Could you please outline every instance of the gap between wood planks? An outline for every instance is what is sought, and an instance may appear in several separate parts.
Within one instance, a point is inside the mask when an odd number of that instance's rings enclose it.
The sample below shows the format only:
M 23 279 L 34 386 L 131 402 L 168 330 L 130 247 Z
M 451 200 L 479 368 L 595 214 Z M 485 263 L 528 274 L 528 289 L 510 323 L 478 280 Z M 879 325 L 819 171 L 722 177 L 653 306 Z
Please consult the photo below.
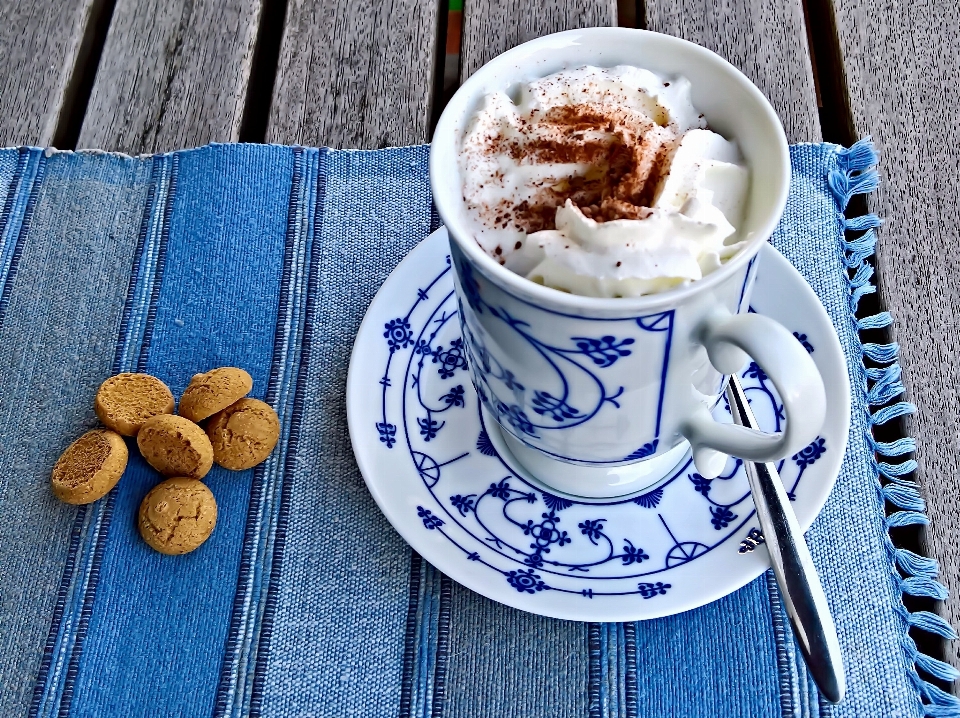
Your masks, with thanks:
M 849 146 L 857 140 L 842 63 L 842 59 L 836 21 L 831 0 L 802 0 L 815 82 L 817 87 L 820 121 L 824 141 Z M 927 557 L 927 533 L 925 527 L 918 525 L 891 529 L 890 534 L 894 545 Z M 938 636 L 912 627 L 909 632 L 921 652 L 946 661 L 946 641 Z M 884 290 L 879 274 L 875 272 L 872 280 L 878 292 L 862 297 L 855 316 L 861 318 L 885 311 Z M 906 436 L 904 420 L 900 418 L 872 428 L 876 439 L 881 442 L 891 442 Z M 939 602 L 931 598 L 902 594 L 903 602 L 908 611 L 925 610 L 938 613 L 937 608 Z M 892 341 L 890 329 L 884 328 L 860 332 L 862 341 L 886 344 Z M 865 196 L 857 195 L 851 201 L 846 211 L 847 217 L 857 217 L 869 212 Z M 950 692 L 950 684 L 931 676 L 918 667 L 921 677 Z M 920 479 L 915 472 L 901 478 L 916 481 Z M 899 509 L 887 504 L 886 511 L 888 515 Z M 882 226 L 878 231 L 880 243 L 885 240 Z M 897 458 L 903 460 L 915 458 L 913 453 Z M 875 255 L 867 259 L 876 270 Z M 865 358 L 868 367 L 878 365 Z M 863 233 L 848 233 L 850 239 Z
M 258 28 L 251 65 L 251 72 L 238 137 L 240 142 L 261 143 L 265 141 L 286 16 L 288 0 L 263 0 L 260 23 Z
M 83 33 L 79 50 L 64 95 L 63 107 L 51 142 L 52 146 L 65 150 L 75 150 L 96 76 L 100 59 L 112 18 L 116 0 L 96 0 L 91 8 L 89 19 Z

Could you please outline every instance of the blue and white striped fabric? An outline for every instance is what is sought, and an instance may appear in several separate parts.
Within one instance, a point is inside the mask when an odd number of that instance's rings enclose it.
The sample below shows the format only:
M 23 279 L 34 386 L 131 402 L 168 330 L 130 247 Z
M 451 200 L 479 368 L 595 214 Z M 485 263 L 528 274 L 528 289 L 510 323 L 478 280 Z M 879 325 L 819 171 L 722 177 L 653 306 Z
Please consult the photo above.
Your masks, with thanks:
M 910 625 L 953 635 L 937 616 L 905 611 L 900 594 L 943 596 L 933 562 L 892 547 L 888 526 L 925 521 L 916 488 L 902 479 L 913 442 L 877 445 L 870 427 L 905 412 L 894 347 L 860 344 L 857 331 L 890 323 L 884 314 L 857 323 L 852 313 L 860 296 L 872 290 L 867 259 L 875 241 L 873 217 L 846 222 L 841 215 L 851 195 L 875 187 L 872 150 L 862 143 L 849 151 L 828 144 L 792 147 L 794 181 L 788 210 L 773 242 L 805 275 L 829 310 L 849 359 L 855 406 L 849 449 L 836 490 L 809 536 L 840 630 L 850 684 L 848 700 L 834 709 L 821 704 L 793 645 L 773 580 L 767 574 L 730 597 L 683 615 L 644 623 L 582 624 L 535 617 L 488 601 L 451 582 L 409 549 L 377 510 L 358 473 L 347 432 L 343 391 L 353 337 L 376 289 L 404 255 L 438 225 L 428 188 L 426 147 L 359 152 L 247 145 L 218 145 L 148 158 L 47 152 L 29 148 L 0 150 L 0 679 L 0 716 L 328 716 L 448 718 L 705 716 L 960 716 L 958 701 L 921 679 L 914 668 L 950 681 L 952 669 L 918 652 L 906 632 Z M 95 421 L 91 402 L 99 382 L 116 371 L 147 371 L 181 392 L 193 373 L 222 365 L 244 366 L 254 378 L 254 394 L 276 407 L 283 428 L 280 443 L 267 462 L 245 473 L 214 469 L 206 479 L 219 504 L 215 535 L 195 553 L 165 557 L 147 548 L 134 528 L 137 505 L 157 478 L 133 450 L 125 478 L 105 500 L 80 508 L 58 504 L 48 490 L 49 471 L 60 452 Z M 866 372 L 864 354 L 890 366 Z M 884 499 L 905 509 L 884 518 Z

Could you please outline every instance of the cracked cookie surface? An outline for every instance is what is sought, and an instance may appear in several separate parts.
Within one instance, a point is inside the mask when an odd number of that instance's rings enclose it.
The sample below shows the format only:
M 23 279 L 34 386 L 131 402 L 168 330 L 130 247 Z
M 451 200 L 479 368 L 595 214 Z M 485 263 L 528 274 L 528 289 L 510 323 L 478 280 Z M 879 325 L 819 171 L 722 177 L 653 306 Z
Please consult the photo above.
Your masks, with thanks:
M 173 413 L 175 405 L 173 393 L 162 381 L 150 375 L 141 373 L 121 373 L 107 379 L 100 387 L 95 398 L 95 412 L 99 420 L 108 428 L 125 436 L 135 436 L 146 420 L 157 415 Z
M 213 450 L 209 438 L 198 425 L 180 416 L 172 415 L 159 415 L 146 421 L 137 436 L 137 443 L 143 457 L 152 467 L 165 476 L 174 476 L 201 479 L 209 472 L 213 463 Z
M 199 480 L 183 477 L 174 477 L 161 482 L 147 494 L 140 505 L 138 517 L 138 529 L 145 542 L 158 552 L 169 555 L 180 555 L 194 550 L 206 541 L 214 529 L 217 518 L 217 505 L 213 494 L 207 486 Z
M 206 431 L 213 447 L 214 459 L 219 465 L 232 470 L 242 470 L 251 468 L 265 460 L 277 444 L 280 432 L 280 424 L 276 412 L 265 402 L 250 398 L 243 398 L 214 415 L 207 424 Z
M 100 429 L 87 432 L 71 444 L 60 457 L 54 466 L 51 476 L 51 489 L 56 498 L 66 503 L 77 505 L 92 503 L 105 495 L 117 484 L 125 469 L 128 459 L 128 450 L 122 437 L 114 431 Z
M 245 396 L 252 390 L 252 377 L 245 370 L 234 367 L 222 367 L 194 376 L 181 397 L 179 408 L 180 415 L 194 422 L 199 422 L 226 408 Z

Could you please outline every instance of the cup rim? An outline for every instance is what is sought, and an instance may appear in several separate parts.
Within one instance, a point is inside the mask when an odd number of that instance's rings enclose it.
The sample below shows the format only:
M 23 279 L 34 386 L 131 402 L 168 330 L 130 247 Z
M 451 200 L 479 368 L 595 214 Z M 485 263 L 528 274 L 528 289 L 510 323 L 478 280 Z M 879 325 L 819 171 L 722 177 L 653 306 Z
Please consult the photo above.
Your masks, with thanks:
M 462 84 L 441 114 L 430 147 L 430 184 L 437 210 L 451 237 L 468 259 L 490 279 L 505 289 L 537 304 L 543 304 L 563 310 L 575 310 L 618 315 L 639 313 L 681 303 L 691 297 L 724 282 L 751 261 L 776 228 L 786 206 L 790 183 L 789 149 L 782 123 L 767 98 L 752 81 L 724 58 L 703 46 L 672 36 L 647 30 L 613 27 L 595 27 L 561 32 L 536 38 L 506 51 L 484 65 Z M 541 49 L 559 51 L 569 43 L 581 39 L 590 44 L 601 43 L 617 35 L 624 39 L 646 36 L 673 45 L 703 62 L 718 66 L 753 97 L 775 135 L 782 175 L 779 190 L 766 220 L 754 233 L 744 248 L 715 271 L 689 284 L 661 292 L 637 297 L 605 298 L 576 295 L 538 284 L 502 266 L 482 249 L 456 207 L 447 206 L 443 192 L 445 152 L 457 153 L 457 123 L 471 107 L 469 100 L 478 96 L 489 76 L 507 65 L 521 67 L 529 63 L 531 54 Z

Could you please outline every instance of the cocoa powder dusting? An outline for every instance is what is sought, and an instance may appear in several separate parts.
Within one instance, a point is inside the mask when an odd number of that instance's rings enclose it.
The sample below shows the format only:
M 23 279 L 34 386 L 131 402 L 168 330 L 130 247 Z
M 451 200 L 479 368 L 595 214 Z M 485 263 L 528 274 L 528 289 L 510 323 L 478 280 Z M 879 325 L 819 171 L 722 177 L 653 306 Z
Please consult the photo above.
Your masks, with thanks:
M 575 163 L 590 166 L 587 175 L 567 178 L 541 190 L 535 200 L 514 204 L 502 200 L 496 207 L 478 207 L 490 226 L 505 226 L 509 223 L 529 233 L 547 229 L 555 229 L 555 210 L 569 199 L 587 216 L 598 222 L 620 219 L 644 219 L 652 213 L 650 207 L 667 172 L 679 139 L 673 130 L 650 120 L 639 126 L 636 116 L 615 109 L 590 105 L 573 105 L 551 108 L 534 119 L 536 124 L 520 121 L 520 139 L 493 137 L 485 151 L 490 155 L 507 155 L 521 165 Z

